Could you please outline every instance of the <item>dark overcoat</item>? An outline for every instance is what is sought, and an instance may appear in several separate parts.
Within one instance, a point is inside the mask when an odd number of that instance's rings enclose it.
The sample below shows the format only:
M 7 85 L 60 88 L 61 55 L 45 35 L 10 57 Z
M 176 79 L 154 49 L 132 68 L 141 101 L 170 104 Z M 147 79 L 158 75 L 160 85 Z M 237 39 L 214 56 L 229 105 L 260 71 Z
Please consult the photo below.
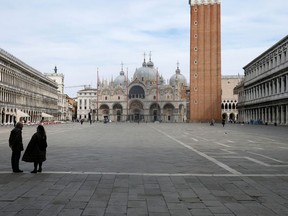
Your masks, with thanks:
M 46 154 L 47 142 L 46 137 L 41 136 L 39 133 L 35 133 L 28 144 L 26 149 L 23 155 L 22 160 L 26 162 L 42 162 L 46 160 Z
M 11 132 L 9 138 L 9 145 L 13 152 L 14 151 L 23 151 L 24 149 L 22 141 L 22 130 L 19 128 L 14 128 Z

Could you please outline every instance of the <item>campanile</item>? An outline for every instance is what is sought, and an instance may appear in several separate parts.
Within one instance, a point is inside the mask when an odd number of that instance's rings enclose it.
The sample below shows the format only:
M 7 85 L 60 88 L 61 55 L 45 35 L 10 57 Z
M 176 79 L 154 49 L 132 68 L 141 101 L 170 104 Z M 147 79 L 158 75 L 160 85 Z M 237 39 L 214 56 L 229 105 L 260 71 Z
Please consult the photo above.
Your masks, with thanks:
M 211 121 L 212 118 L 216 121 L 221 119 L 221 21 L 220 0 L 189 0 L 190 10 L 190 20 L 191 18 L 190 27 L 190 122 Z

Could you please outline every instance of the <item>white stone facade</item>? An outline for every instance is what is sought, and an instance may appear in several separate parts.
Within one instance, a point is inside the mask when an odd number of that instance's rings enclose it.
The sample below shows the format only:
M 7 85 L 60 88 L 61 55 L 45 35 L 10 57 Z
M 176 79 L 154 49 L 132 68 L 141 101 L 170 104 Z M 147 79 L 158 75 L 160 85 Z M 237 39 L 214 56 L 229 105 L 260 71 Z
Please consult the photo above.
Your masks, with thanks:
M 146 63 L 145 58 L 141 68 L 136 69 L 132 79 L 128 80 L 122 68 L 119 76 L 109 82 L 105 82 L 103 81 L 98 83 L 98 89 L 92 89 L 87 87 L 77 93 L 77 101 L 78 105 L 77 112 L 77 119 L 97 121 L 111 120 L 115 122 L 129 121 L 150 122 L 158 121 L 167 122 L 186 122 L 187 118 L 187 103 L 186 98 L 187 82 L 185 77 L 180 72 L 179 66 L 178 66 L 175 74 L 171 76 L 169 84 L 165 84 L 163 77 L 159 75 L 158 71 L 155 68 L 150 56 L 150 61 Z
M 238 112 L 237 108 L 238 100 L 238 94 L 234 94 L 234 88 L 240 83 L 243 78 L 243 76 L 237 75 L 231 76 L 230 74 L 229 76 L 225 75 L 227 76 L 222 76 L 221 82 L 222 94 L 222 105 L 221 103 L 222 118 L 226 120 L 228 122 L 237 122 L 238 120 Z
M 58 113 L 57 101 L 58 97 L 57 90 L 57 84 L 52 80 L 43 75 L 42 73 L 29 66 L 4 50 L 0 48 L 0 112 L 1 110 L 0 119 L 0 124 L 4 125 L 8 124 L 12 124 L 16 121 L 22 120 L 25 122 L 37 122 L 41 121 L 43 113 L 46 113 L 54 116 Z
M 236 89 L 239 95 L 239 104 L 238 102 L 239 117 L 240 121 L 252 123 L 264 123 L 271 124 L 288 125 L 288 52 L 287 54 L 288 47 L 288 35 L 277 43 L 244 67 L 245 77 L 242 83 Z
M 66 99 L 66 94 L 64 94 L 64 76 L 62 73 L 58 73 L 57 71 L 57 67 L 55 65 L 54 73 L 45 73 L 45 75 L 56 82 L 58 86 L 58 111 L 59 111 L 56 118 L 58 119 L 56 120 L 61 120 L 65 121 L 67 120 L 72 121 L 72 114 L 71 116 L 68 112 L 69 108 L 68 107 L 69 105 Z
M 221 1 L 219 0 L 189 0 L 189 4 L 192 6 L 194 5 L 198 5 L 205 4 L 203 5 L 214 4 L 220 4 Z

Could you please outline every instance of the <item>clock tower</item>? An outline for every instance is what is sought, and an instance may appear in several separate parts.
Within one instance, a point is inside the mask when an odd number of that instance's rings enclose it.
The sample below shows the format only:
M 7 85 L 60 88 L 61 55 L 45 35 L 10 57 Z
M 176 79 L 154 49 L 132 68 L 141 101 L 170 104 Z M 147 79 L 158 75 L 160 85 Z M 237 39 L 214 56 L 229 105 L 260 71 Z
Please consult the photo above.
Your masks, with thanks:
M 213 120 L 218 121 L 221 119 L 221 21 L 220 0 L 189 0 L 190 10 L 190 16 L 191 20 L 190 27 L 190 122 L 205 122 Z

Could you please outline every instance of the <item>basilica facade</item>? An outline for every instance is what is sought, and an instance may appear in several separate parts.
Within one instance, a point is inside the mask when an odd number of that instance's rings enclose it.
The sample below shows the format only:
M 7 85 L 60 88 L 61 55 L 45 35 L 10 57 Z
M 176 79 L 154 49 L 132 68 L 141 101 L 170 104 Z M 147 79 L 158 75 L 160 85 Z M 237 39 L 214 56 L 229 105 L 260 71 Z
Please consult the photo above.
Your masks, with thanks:
M 137 68 L 134 73 L 132 78 L 129 78 L 123 69 L 123 64 L 119 74 L 116 78 L 109 81 L 98 81 L 97 89 L 90 88 L 89 86 L 77 92 L 77 100 L 78 104 L 77 113 L 77 120 L 106 121 L 121 122 L 125 121 L 140 122 L 153 122 L 157 121 L 162 122 L 186 122 L 187 118 L 187 96 L 186 92 L 188 87 L 186 78 L 181 73 L 178 64 L 175 72 L 166 83 L 165 80 L 155 67 L 150 55 L 149 61 L 147 63 L 145 57 L 141 67 Z

